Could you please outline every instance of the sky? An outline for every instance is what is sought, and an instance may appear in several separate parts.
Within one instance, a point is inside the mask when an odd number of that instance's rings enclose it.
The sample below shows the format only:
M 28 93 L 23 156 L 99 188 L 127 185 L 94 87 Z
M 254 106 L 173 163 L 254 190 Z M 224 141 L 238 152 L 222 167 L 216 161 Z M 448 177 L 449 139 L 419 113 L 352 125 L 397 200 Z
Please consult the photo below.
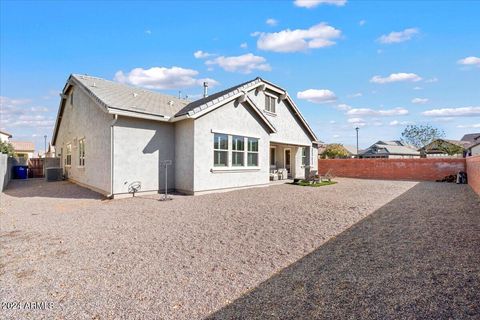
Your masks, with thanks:
M 287 90 L 321 141 L 329 143 L 356 144 L 355 128 L 359 127 L 359 147 L 367 147 L 378 140 L 399 139 L 405 126 L 411 124 L 429 124 L 445 131 L 447 138 L 460 139 L 464 133 L 480 132 L 480 1 L 347 1 L 343 0 L 247 1 L 121 1 L 35 1 L 27 2 L 2 0 L 0 4 L 0 128 L 14 135 L 12 140 L 34 141 L 39 152 L 44 150 L 44 134 L 50 142 L 60 100 L 59 95 L 70 73 L 86 74 L 171 94 L 194 100 L 201 97 L 203 81 L 208 81 L 210 94 L 259 76 Z

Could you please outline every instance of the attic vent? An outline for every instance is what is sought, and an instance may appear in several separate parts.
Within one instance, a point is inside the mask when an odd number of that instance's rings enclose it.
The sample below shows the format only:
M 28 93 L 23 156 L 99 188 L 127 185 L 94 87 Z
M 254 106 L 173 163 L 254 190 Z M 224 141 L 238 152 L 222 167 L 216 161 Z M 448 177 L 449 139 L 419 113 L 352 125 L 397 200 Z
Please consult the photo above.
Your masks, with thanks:
M 133 93 L 133 97 L 137 97 L 138 95 L 138 93 Z
M 168 100 L 168 104 L 171 108 L 174 104 L 174 101 L 170 100 L 169 102 Z
M 96 87 L 96 83 L 94 81 L 92 86 L 95 87 Z

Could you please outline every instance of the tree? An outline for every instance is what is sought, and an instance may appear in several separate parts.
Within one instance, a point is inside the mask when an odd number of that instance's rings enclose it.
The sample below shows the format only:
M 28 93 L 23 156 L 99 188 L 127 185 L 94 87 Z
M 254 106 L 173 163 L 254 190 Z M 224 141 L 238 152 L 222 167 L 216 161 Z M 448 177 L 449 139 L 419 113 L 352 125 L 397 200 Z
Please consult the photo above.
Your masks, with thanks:
M 324 152 L 322 154 L 322 158 L 344 158 L 349 156 L 349 154 L 347 150 L 340 144 L 328 144 Z
M 0 141 L 0 153 L 2 153 L 6 154 L 10 156 L 14 156 L 15 152 L 14 153 L 14 149 L 11 143 L 7 141 Z
M 422 148 L 436 139 L 442 138 L 446 135 L 443 130 L 433 127 L 429 125 L 408 125 L 404 130 L 401 135 L 402 137 L 402 141 L 414 146 L 418 148 Z

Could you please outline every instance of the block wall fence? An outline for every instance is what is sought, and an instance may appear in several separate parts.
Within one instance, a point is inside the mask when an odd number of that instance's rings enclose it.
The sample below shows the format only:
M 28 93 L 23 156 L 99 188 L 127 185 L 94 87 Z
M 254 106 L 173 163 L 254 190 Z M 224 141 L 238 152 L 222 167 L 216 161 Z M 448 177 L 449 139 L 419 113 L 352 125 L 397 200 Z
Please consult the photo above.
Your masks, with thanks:
M 331 170 L 335 176 L 343 177 L 373 179 L 398 180 L 435 181 L 449 175 L 455 175 L 460 171 L 466 171 L 468 176 L 469 184 L 476 193 L 480 195 L 480 156 L 474 156 L 466 159 L 460 158 L 418 159 L 322 159 L 318 160 L 319 173 L 324 174 Z

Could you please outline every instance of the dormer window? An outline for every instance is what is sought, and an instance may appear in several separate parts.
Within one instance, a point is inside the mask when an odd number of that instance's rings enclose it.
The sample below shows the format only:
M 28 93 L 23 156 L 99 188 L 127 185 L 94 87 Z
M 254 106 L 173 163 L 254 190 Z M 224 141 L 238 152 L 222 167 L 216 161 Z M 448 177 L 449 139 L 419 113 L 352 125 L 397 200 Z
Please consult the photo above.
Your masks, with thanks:
M 276 101 L 276 97 L 269 95 L 265 95 L 265 110 L 269 112 L 275 113 L 276 109 L 276 104 L 275 106 Z

